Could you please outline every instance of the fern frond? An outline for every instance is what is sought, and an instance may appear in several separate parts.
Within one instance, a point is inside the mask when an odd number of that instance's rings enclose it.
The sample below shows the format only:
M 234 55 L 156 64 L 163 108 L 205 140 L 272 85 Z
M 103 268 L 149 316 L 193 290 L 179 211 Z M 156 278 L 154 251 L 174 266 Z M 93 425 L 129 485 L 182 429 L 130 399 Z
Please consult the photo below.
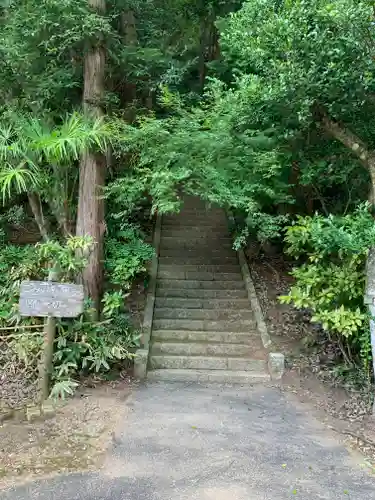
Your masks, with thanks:
M 2 203 L 5 204 L 7 200 L 11 198 L 12 193 L 20 194 L 28 191 L 34 188 L 38 183 L 38 171 L 33 168 L 28 167 L 26 162 L 23 161 L 17 165 L 13 165 L 9 163 L 5 164 L 0 171 L 0 192 L 2 199 Z

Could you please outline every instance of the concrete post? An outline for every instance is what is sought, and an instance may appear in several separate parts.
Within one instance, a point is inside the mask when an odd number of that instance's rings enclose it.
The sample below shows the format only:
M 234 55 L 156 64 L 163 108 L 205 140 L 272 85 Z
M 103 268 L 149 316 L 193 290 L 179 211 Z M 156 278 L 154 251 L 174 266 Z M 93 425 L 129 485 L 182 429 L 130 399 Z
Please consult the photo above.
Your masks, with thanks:
M 375 248 L 372 248 L 369 253 L 367 261 L 366 272 L 366 287 L 364 299 L 365 304 L 368 306 L 369 312 L 371 317 L 370 322 L 370 329 L 372 352 L 373 368 L 373 372 L 375 375 Z M 373 413 L 373 417 L 375 418 L 375 397 L 372 411 Z

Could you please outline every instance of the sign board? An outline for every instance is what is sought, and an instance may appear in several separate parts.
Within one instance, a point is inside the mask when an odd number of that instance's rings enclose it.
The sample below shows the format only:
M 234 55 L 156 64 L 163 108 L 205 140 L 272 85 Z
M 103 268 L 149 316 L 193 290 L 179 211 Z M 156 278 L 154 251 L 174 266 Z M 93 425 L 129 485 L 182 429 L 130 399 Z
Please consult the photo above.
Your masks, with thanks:
M 371 248 L 368 255 L 366 269 L 366 282 L 364 298 L 364 303 L 368 305 L 375 305 L 375 248 Z
M 84 293 L 82 285 L 42 281 L 22 281 L 20 289 L 20 299 L 19 306 L 21 316 L 48 317 L 46 316 L 70 318 L 79 316 L 83 311 L 83 307 Z

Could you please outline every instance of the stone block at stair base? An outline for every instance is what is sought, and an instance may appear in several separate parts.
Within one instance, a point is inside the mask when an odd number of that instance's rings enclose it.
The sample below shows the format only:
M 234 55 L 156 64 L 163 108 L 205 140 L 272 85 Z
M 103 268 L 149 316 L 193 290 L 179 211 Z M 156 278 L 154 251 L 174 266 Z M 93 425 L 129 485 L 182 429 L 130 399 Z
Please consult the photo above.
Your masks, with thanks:
M 31 405 L 26 408 L 26 417 L 28 422 L 32 422 L 36 421 L 40 419 L 42 415 L 40 406 L 36 405 Z
M 48 401 L 44 401 L 42 405 L 42 414 L 45 419 L 49 418 L 53 418 L 55 416 L 56 412 L 53 402 L 50 400 L 46 400 Z
M 135 355 L 134 364 L 134 377 L 138 380 L 145 380 L 147 375 L 147 369 L 149 350 L 147 349 L 138 349 Z
M 285 356 L 281 353 L 270 353 L 269 355 L 268 364 L 269 372 L 272 380 L 281 380 L 285 370 Z

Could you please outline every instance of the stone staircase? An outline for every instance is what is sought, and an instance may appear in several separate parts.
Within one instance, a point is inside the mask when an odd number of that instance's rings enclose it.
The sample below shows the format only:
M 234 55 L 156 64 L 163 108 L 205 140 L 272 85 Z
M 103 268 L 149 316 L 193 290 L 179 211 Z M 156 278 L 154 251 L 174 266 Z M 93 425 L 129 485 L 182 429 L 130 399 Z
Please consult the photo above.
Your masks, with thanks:
M 259 334 L 236 252 L 232 248 L 232 239 L 229 233 L 226 215 L 221 208 L 207 208 L 203 202 L 194 198 L 188 198 L 183 209 L 178 215 L 162 217 L 158 266 L 147 378 L 153 380 L 247 383 L 268 380 L 267 363 L 267 354 Z

